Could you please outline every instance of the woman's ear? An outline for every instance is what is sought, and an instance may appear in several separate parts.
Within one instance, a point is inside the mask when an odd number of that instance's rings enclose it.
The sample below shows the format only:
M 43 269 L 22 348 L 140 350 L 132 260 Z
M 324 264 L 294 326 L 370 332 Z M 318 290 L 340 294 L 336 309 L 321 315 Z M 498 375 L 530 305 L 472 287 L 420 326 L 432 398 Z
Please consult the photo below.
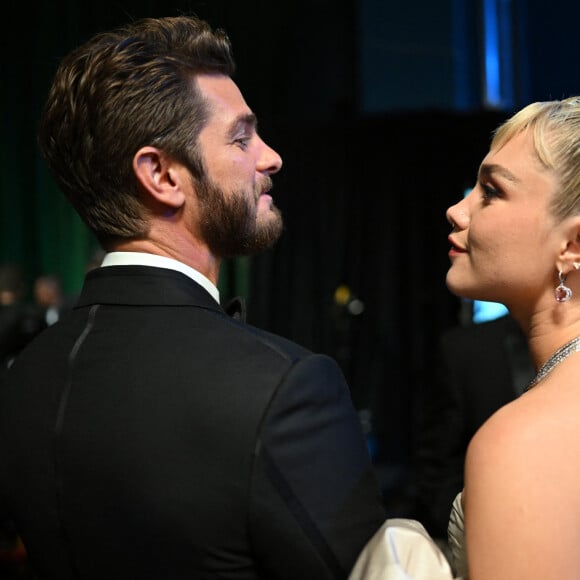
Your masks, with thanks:
M 566 274 L 573 270 L 580 270 L 580 216 L 575 216 L 570 218 L 566 228 L 567 236 L 567 243 L 560 254 L 556 265 L 559 270 Z
M 183 166 L 167 157 L 161 150 L 150 146 L 146 146 L 138 150 L 133 159 L 133 171 L 146 192 L 158 202 L 173 209 L 181 208 L 185 201 L 185 185 L 184 176 L 189 175 Z

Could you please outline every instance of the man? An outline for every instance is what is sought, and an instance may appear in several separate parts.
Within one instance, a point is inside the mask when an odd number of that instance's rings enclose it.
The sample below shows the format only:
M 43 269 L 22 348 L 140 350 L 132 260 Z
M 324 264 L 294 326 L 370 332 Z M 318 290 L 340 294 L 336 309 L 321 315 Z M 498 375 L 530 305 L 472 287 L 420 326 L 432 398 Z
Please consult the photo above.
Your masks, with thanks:
M 8 386 L 0 397 L 0 463 L 7 468 L 0 484 L 0 499 L 15 521 L 40 579 L 271 579 L 346 578 L 363 545 L 382 523 L 384 515 L 362 434 L 342 376 L 333 361 L 229 317 L 220 306 L 216 285 L 221 259 L 267 248 L 280 234 L 283 221 L 270 196 L 271 176 L 281 168 L 281 158 L 258 137 L 255 118 L 232 79 L 233 65 L 227 36 L 192 17 L 143 20 L 119 31 L 99 35 L 66 57 L 58 69 L 41 122 L 40 148 L 58 184 L 107 251 L 102 266 L 88 273 L 77 307 L 34 342 L 14 364 Z
M 74 297 L 68 297 L 63 294 L 60 278 L 54 274 L 45 274 L 37 277 L 34 282 L 33 289 L 35 302 L 40 311 L 46 325 L 49 326 L 57 322 L 62 315 L 70 310 L 74 304 Z
M 42 330 L 46 327 L 42 318 L 35 309 L 25 302 L 26 287 L 23 274 L 19 266 L 11 263 L 1 263 L 0 268 L 0 381 L 5 370 L 9 367 L 20 350 Z

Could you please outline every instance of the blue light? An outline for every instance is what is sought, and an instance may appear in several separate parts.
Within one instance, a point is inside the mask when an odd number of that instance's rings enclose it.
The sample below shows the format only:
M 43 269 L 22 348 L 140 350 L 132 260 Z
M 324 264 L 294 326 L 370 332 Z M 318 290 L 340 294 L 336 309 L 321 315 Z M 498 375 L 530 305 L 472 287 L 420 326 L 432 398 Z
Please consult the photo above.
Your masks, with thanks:
M 473 313 L 472 318 L 473 322 L 478 324 L 484 322 L 496 319 L 509 313 L 508 310 L 503 304 L 497 303 L 474 300 L 473 303 Z
M 484 0 L 484 32 L 485 54 L 485 100 L 487 105 L 494 107 L 500 107 L 502 103 L 501 92 L 500 57 L 500 41 L 498 21 L 497 3 L 496 0 Z
M 484 96 L 485 104 L 490 107 L 508 109 L 513 106 L 513 82 L 512 33 L 511 0 L 483 0 L 483 18 L 485 61 L 485 85 Z

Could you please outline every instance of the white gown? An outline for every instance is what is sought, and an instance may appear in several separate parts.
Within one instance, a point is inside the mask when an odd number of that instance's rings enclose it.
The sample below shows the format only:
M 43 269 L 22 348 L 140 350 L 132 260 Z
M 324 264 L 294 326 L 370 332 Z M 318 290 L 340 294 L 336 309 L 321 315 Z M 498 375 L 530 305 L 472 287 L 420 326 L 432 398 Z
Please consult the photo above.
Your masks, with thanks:
M 359 557 L 348 580 L 454 580 L 451 568 L 444 554 L 430 536 L 420 522 L 410 519 L 399 518 L 387 520 L 366 545 Z
M 468 580 L 467 559 L 465 544 L 464 516 L 461 501 L 462 495 L 460 492 L 456 497 L 453 503 L 448 526 L 448 542 L 452 557 L 454 567 L 458 576 L 464 580 Z

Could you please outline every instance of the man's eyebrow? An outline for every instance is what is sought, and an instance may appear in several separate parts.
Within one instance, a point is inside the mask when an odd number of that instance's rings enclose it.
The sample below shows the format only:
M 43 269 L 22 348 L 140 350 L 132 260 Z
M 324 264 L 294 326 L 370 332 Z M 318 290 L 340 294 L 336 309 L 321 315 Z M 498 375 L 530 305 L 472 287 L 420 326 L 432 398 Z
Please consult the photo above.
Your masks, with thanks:
M 518 183 L 520 180 L 512 173 L 507 169 L 501 165 L 495 164 L 482 164 L 479 169 L 478 176 L 479 180 L 489 177 L 494 174 L 498 174 L 505 179 L 514 183 Z
M 257 116 L 253 113 L 246 113 L 248 114 L 243 114 L 235 118 L 230 127 L 229 134 L 234 137 L 238 132 L 242 130 L 246 130 L 250 128 L 257 132 Z

